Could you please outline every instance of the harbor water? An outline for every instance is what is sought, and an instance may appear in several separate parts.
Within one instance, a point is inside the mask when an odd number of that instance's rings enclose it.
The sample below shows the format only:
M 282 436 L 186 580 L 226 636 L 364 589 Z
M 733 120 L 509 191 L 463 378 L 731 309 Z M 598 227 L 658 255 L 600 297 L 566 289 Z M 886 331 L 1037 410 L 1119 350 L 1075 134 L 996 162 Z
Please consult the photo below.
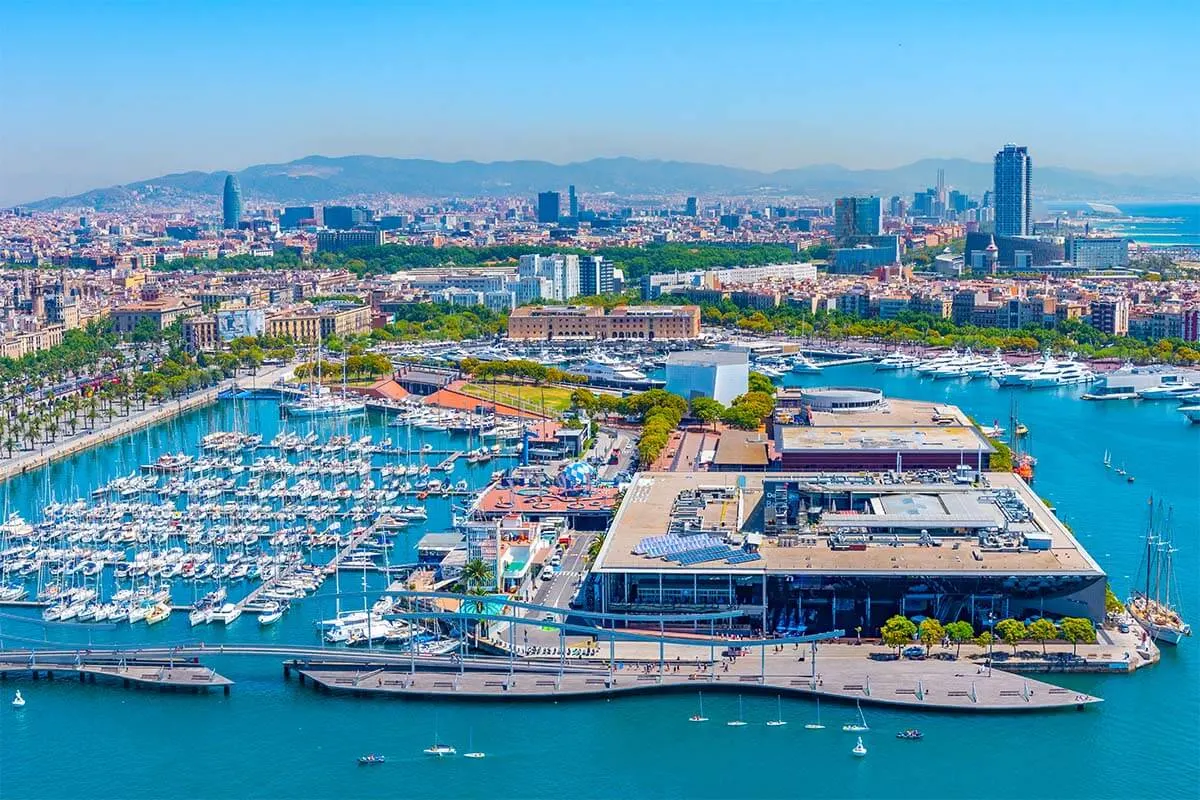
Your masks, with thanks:
M 742 728 L 721 724 L 738 716 L 736 695 L 705 695 L 706 725 L 688 724 L 698 698 L 686 695 L 559 703 L 464 703 L 329 697 L 282 679 L 279 659 L 210 656 L 202 661 L 237 682 L 229 696 L 161 693 L 68 681 L 8 681 L 0 706 L 0 798 L 126 797 L 130 798 L 489 797 L 507 793 L 533 797 L 956 797 L 1008 791 L 1035 798 L 1196 797 L 1200 779 L 1200 640 L 1164 649 L 1161 663 L 1132 675 L 1050 676 L 1057 683 L 1106 699 L 1086 712 L 978 715 L 933 714 L 866 707 L 868 757 L 853 758 L 854 736 L 839 729 L 855 710 L 823 702 L 820 711 L 826 730 L 805 730 L 818 711 L 811 701 L 783 700 L 784 727 L 765 726 L 778 713 L 774 696 L 745 695 Z M 1137 571 L 1150 495 L 1174 505 L 1182 611 L 1196 625 L 1200 604 L 1200 425 L 1189 425 L 1171 402 L 1081 402 L 1082 388 L 1001 390 L 983 381 L 935 381 L 858 365 L 827 370 L 825 375 L 784 378 L 788 384 L 874 385 L 892 396 L 956 403 L 981 423 L 1008 426 L 1011 409 L 1030 428 L 1027 444 L 1038 460 L 1034 489 L 1054 505 L 1124 597 Z M 272 439 L 281 424 L 276 402 L 222 402 L 10 481 L 5 492 L 10 507 L 33 521 L 41 505 L 75 498 L 168 452 L 194 451 L 207 431 L 241 429 Z M 318 644 L 311 622 L 333 612 L 332 579 L 268 629 L 245 617 L 226 629 L 204 626 L 205 642 Z M 90 634 L 81 626 L 47 626 L 14 620 L 6 610 L 0 633 L 19 640 L 172 642 L 198 638 L 182 613 L 149 630 L 143 625 Z M 455 497 L 424 500 L 430 519 L 400 532 L 392 561 L 410 560 L 421 533 L 446 529 Z M 405 444 L 406 433 L 372 414 L 346 431 Z M 487 759 L 429 758 L 421 753 L 436 737 L 464 751 L 469 740 Z M 446 478 L 481 485 L 499 464 L 471 465 L 462 460 Z M 414 446 L 430 442 L 436 450 L 466 449 L 446 433 L 412 431 Z M 355 759 L 368 751 L 386 755 L 383 767 L 359 768 Z M 919 743 L 896 740 L 895 731 L 917 727 L 926 734 Z M 1130 483 L 1102 464 L 1105 451 L 1136 480 Z M 28 703 L 18 712 L 7 701 L 19 687 Z M 363 578 L 350 571 L 340 577 L 343 592 Z M 384 579 L 372 572 L 368 587 L 378 593 Z M 329 433 L 348 423 L 320 422 Z

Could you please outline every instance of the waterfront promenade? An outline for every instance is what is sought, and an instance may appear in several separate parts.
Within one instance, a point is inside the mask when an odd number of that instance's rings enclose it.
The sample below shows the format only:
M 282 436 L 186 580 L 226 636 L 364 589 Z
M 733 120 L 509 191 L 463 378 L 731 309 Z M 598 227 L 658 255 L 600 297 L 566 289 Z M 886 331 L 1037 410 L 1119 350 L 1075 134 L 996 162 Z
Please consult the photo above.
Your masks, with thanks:
M 74 435 L 64 436 L 48 446 L 41 446 L 29 452 L 16 451 L 11 458 L 0 457 L 0 481 L 19 475 L 94 447 L 215 402 L 219 391 L 231 385 L 240 388 L 268 386 L 291 373 L 293 367 L 285 366 L 259 372 L 255 375 L 236 378 L 221 386 L 199 391 L 187 396 L 102 422 L 98 418 L 96 427 L 90 430 L 81 429 Z

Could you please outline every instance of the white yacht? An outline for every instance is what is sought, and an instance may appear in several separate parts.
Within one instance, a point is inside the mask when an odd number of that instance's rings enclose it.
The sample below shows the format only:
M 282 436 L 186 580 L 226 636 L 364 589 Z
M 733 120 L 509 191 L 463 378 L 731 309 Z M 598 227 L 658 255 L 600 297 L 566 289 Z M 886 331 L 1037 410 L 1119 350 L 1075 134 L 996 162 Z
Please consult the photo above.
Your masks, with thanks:
M 800 374 L 818 374 L 822 372 L 822 367 L 807 356 L 802 353 L 797 353 L 792 359 L 790 368 L 792 372 Z
M 1190 403 L 1186 405 L 1180 406 L 1178 410 L 1182 413 L 1193 423 L 1200 423 L 1200 403 Z
M 642 383 L 648 380 L 648 376 L 631 365 L 625 363 L 595 360 L 590 360 L 581 366 L 570 369 L 572 373 L 582 375 L 588 378 L 590 382 L 598 384 L 635 384 Z
M 1024 378 L 1040 373 L 1051 361 L 1048 354 L 1044 354 L 1037 360 L 1021 365 L 1012 367 L 995 378 L 1001 386 L 1020 386 L 1025 385 Z
M 1181 399 L 1200 390 L 1200 384 L 1196 384 L 1175 375 L 1165 375 L 1157 386 L 1151 386 L 1137 391 L 1137 398 L 1145 400 Z
M 956 349 L 930 359 L 923 361 L 914 368 L 914 371 L 919 374 L 928 374 L 933 373 L 954 361 L 958 360 L 962 354 Z
M 1041 371 L 1025 376 L 1022 380 L 1025 385 L 1030 388 L 1040 388 L 1089 383 L 1095 380 L 1096 376 L 1090 369 L 1076 362 L 1071 357 L 1064 361 L 1051 361 L 1046 364 Z
M 920 365 L 923 362 L 919 358 L 896 351 L 880 359 L 875 365 L 875 371 L 891 371 L 912 369 Z

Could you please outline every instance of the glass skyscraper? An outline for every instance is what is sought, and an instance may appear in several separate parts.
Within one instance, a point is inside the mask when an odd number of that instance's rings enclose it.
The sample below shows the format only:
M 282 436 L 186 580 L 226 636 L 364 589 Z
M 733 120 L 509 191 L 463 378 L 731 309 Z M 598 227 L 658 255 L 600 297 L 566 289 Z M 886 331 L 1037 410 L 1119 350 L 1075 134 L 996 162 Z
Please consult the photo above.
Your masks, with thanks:
M 1031 162 L 1027 147 L 1009 144 L 996 154 L 994 164 L 994 175 L 995 235 L 1000 236 L 1029 236 L 1032 228 Z
M 223 192 L 223 229 L 230 230 L 237 230 L 242 216 L 242 198 L 240 184 L 236 176 L 231 174 L 226 177 Z

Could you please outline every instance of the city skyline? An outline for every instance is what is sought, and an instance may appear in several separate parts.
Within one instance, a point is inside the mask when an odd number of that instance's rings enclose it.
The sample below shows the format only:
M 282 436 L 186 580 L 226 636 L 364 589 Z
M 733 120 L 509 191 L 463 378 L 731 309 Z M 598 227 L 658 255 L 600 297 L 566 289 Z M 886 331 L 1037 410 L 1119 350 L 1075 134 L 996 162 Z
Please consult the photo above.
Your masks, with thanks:
M 388 6 L 364 0 L 347 15 L 329 15 L 302 1 L 255 19 L 228 13 L 229 4 L 110 4 L 98 9 L 18 4 L 9 15 L 23 36 L 7 45 L 0 62 L 31 77 L 5 89 L 9 106 L 25 110 L 0 124 L 0 202 L 22 202 L 187 170 L 236 170 L 247 164 L 282 162 L 309 154 L 373 153 L 447 160 L 545 159 L 557 163 L 617 155 L 718 163 L 767 171 L 809 164 L 837 163 L 853 169 L 889 167 L 933 155 L 984 160 L 1002 141 L 1024 141 L 1039 152 L 1039 163 L 1109 173 L 1200 174 L 1200 160 L 1189 135 L 1199 121 L 1196 105 L 1181 102 L 1189 87 L 1173 77 L 1196 73 L 1200 62 L 1187 41 L 1189 8 L 1163 8 L 1151 18 L 1115 5 L 1009 3 L 1004 9 L 939 7 L 923 14 L 875 3 L 853 9 L 763 3 L 733 17 L 713 6 L 613 4 L 597 15 L 592 8 L 534 3 L 500 9 L 481 4 Z M 1023 57 L 929 67 L 952 43 L 969 35 L 974 52 L 1003 53 L 1019 25 Z M 538 69 L 542 43 L 566 37 L 575 41 L 570 68 Z M 1173 125 L 1151 125 L 1153 115 L 1113 112 L 1120 107 L 1171 108 Z M 935 88 L 942 111 L 915 113 L 912 95 Z M 1119 61 L 1102 57 L 1107 48 L 1120 48 Z M 855 44 L 855 58 L 843 58 L 848 41 Z

